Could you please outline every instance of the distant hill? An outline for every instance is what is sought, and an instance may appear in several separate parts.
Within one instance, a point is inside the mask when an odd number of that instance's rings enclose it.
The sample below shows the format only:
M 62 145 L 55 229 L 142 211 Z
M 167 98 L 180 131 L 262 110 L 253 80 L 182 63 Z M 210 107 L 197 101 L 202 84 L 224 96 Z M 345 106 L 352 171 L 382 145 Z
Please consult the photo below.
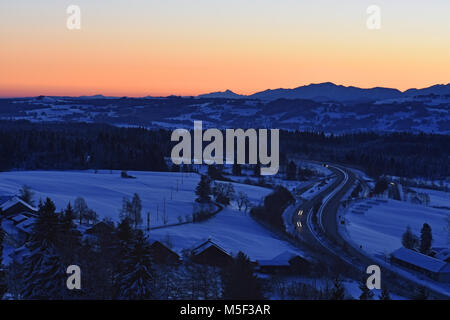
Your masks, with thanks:
M 443 84 L 435 85 L 427 88 L 421 89 L 410 89 L 404 92 L 404 95 L 409 96 L 428 95 L 432 94 L 437 95 L 450 95 L 450 83 L 445 85 Z
M 225 90 L 227 91 L 219 92 L 215 92 L 207 94 L 200 95 L 197 97 L 202 98 L 218 98 L 233 99 L 246 98 L 246 96 L 240 95 L 235 93 L 230 90 Z
M 450 94 L 450 84 L 444 85 L 435 85 L 427 88 L 419 89 L 410 89 L 404 92 L 397 89 L 378 87 L 365 89 L 352 86 L 337 85 L 330 82 L 313 84 L 302 86 L 292 89 L 270 89 L 246 96 L 237 94 L 229 90 L 200 95 L 199 98 L 215 98 L 238 99 L 246 98 L 270 101 L 281 99 L 307 99 L 322 102 L 326 101 L 349 102 L 365 102 L 391 99 L 404 98 L 413 96 L 434 94 L 437 95 L 445 95 Z
M 381 88 L 363 89 L 352 86 L 348 87 L 328 82 L 327 83 L 313 84 L 298 87 L 294 89 L 284 89 L 268 90 L 251 95 L 250 97 L 265 100 L 274 100 L 282 98 L 291 99 L 308 99 L 318 101 L 328 101 L 326 100 L 339 101 L 371 100 L 388 99 L 400 97 L 402 93 L 398 89 Z

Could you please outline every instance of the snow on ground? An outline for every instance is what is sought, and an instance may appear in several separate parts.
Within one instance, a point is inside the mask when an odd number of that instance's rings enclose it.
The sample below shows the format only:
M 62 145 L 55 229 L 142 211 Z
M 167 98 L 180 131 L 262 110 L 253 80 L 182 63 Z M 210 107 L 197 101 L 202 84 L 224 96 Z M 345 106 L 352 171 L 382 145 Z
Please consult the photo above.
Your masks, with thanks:
M 360 288 L 359 287 L 360 283 L 350 280 L 345 280 L 347 281 L 343 281 L 343 286 L 345 287 L 346 293 L 352 297 L 354 299 L 359 299 L 360 296 L 362 292 Z M 373 300 L 379 300 L 380 295 L 382 290 L 380 289 L 374 289 L 370 291 L 373 293 Z M 404 297 L 400 296 L 393 293 L 389 293 L 391 300 L 408 300 Z
M 450 211 L 439 209 L 393 200 L 389 200 L 385 202 L 376 201 L 374 198 L 369 200 L 361 201 L 354 203 L 344 212 L 346 229 L 344 231 L 348 237 L 357 247 L 361 246 L 364 251 L 372 255 L 380 257 L 385 257 L 395 250 L 401 247 L 401 238 L 407 227 L 409 225 L 414 233 L 418 236 L 424 223 L 428 223 L 431 226 L 433 234 L 433 246 L 438 247 L 446 247 L 447 243 L 446 218 L 450 215 Z
M 414 190 L 418 192 L 419 193 L 427 193 L 430 197 L 430 206 L 441 207 L 445 207 L 449 208 L 450 206 L 450 193 L 448 192 L 434 190 L 430 189 L 418 188 L 411 188 Z
M 178 252 L 186 248 L 191 248 L 210 238 L 221 247 L 231 253 L 236 255 L 241 250 L 253 260 L 265 259 L 271 259 L 284 252 L 289 251 L 304 255 L 299 250 L 283 240 L 277 238 L 263 227 L 256 222 L 248 215 L 231 208 L 226 208 L 213 218 L 204 222 L 171 227 L 160 229 L 150 231 L 150 238 L 167 242 L 167 238 L 173 246 L 172 249 Z
M 315 162 L 308 161 L 304 160 L 299 160 L 298 162 L 297 160 L 297 165 L 304 168 L 308 168 L 313 170 L 324 176 L 328 176 L 333 174 L 333 173 L 329 168 Z
M 0 194 L 14 194 L 22 185 L 27 184 L 34 190 L 36 199 L 50 197 L 55 203 L 58 210 L 63 209 L 69 201 L 73 202 L 78 195 L 84 197 L 89 207 L 93 209 L 99 214 L 100 218 L 107 217 L 117 221 L 119 217 L 119 211 L 124 196 L 131 198 L 135 192 L 140 195 L 143 206 L 143 213 L 150 211 L 152 215 L 152 225 L 162 225 L 162 221 L 154 222 L 157 204 L 161 215 L 164 196 L 166 200 L 166 209 L 169 220 L 168 224 L 178 222 L 178 216 L 191 215 L 195 196 L 195 189 L 200 179 L 198 174 L 191 173 L 187 174 L 175 173 L 151 172 L 127 172 L 136 179 L 121 179 L 119 171 L 100 171 L 96 174 L 92 171 L 29 171 L 27 172 L 10 172 L 0 173 Z M 173 249 L 179 252 L 186 248 L 191 248 L 210 237 L 226 250 L 234 254 L 241 250 L 252 259 L 270 259 L 286 251 L 299 252 L 295 247 L 276 237 L 252 219 L 249 215 L 239 211 L 232 205 L 205 222 L 163 228 L 149 231 L 151 238 L 166 241 L 168 235 L 173 245 Z M 246 193 L 253 204 L 258 204 L 262 198 L 269 194 L 272 190 L 255 186 L 233 183 L 236 192 L 242 191 Z M 178 182 L 179 192 L 175 191 Z M 170 199 L 171 191 L 174 198 Z
M 123 197 L 131 198 L 135 192 L 141 197 L 143 207 L 142 211 L 144 219 L 146 212 L 150 212 L 152 226 L 163 225 L 162 214 L 165 201 L 168 223 L 177 223 L 179 216 L 184 217 L 192 215 L 195 196 L 195 189 L 200 179 L 199 175 L 193 173 L 143 172 L 128 172 L 129 175 L 136 177 L 136 179 L 121 179 L 119 171 L 100 171 L 96 174 L 92 171 L 23 171 L 21 172 L 6 172 L 0 173 L 0 194 L 9 195 L 16 194 L 23 184 L 29 185 L 35 193 L 35 200 L 44 199 L 49 196 L 55 203 L 58 211 L 66 207 L 69 201 L 73 204 L 76 197 L 80 196 L 85 199 L 89 207 L 99 214 L 100 219 L 107 217 L 116 222 L 119 218 L 119 212 L 122 206 Z M 263 197 L 270 193 L 270 189 L 240 184 L 234 184 L 235 192 L 242 191 L 246 193 L 253 204 L 258 204 Z M 158 209 L 158 220 L 156 215 L 157 205 Z
M 309 200 L 313 198 L 323 191 L 330 187 L 335 180 L 336 179 L 332 179 L 328 178 L 327 179 L 320 181 L 316 183 L 309 189 L 302 194 L 300 195 L 304 199 Z

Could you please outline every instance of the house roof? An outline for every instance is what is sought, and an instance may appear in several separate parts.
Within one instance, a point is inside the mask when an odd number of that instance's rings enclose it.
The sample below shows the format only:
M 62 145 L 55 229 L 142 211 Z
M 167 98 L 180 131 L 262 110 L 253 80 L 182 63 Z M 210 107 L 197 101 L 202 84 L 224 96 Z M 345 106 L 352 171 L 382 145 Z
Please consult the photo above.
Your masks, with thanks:
M 4 221 L 3 225 L 7 233 L 14 233 L 18 230 L 19 230 L 28 234 L 31 232 L 33 224 L 36 222 L 36 217 L 33 215 L 29 215 L 25 213 L 14 215 L 13 215 L 4 219 Z
M 436 250 L 435 258 L 441 260 L 445 260 L 449 258 L 450 258 L 450 248 L 434 248 L 433 248 L 435 252 Z
M 450 272 L 450 265 L 444 261 L 437 259 L 409 249 L 404 248 L 400 248 L 392 253 L 391 256 L 399 260 L 401 260 L 421 268 L 435 273 L 444 272 Z
M 257 261 L 258 265 L 263 266 L 290 266 L 290 261 L 294 258 L 298 256 L 302 258 L 300 255 L 291 251 L 284 251 L 284 252 L 278 255 L 271 259 L 267 260 L 259 260 Z
M 194 249 L 192 249 L 192 253 L 195 255 L 197 255 L 201 253 L 207 249 L 211 247 L 214 247 L 220 251 L 227 255 L 231 255 L 226 250 L 222 248 L 211 240 L 212 239 L 208 239 L 208 240 L 204 242 L 198 246 L 194 247 Z
M 100 221 L 91 227 L 86 230 L 86 233 L 89 234 L 94 234 L 105 231 L 110 231 L 114 230 L 114 227 L 108 223 L 104 222 L 105 221 Z
M 0 197 L 0 208 L 4 211 L 5 211 L 14 206 L 20 203 L 21 204 L 30 210 L 34 212 L 38 210 L 34 207 L 25 202 L 18 197 L 16 196 L 2 196 L 4 197 Z

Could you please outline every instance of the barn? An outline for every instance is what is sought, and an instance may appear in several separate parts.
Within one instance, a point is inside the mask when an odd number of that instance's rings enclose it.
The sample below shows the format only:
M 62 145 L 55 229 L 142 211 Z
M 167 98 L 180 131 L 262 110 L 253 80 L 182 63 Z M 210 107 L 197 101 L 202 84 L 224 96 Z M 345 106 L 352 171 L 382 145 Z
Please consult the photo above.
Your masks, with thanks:
M 152 254 L 155 264 L 173 265 L 177 264 L 180 262 L 180 258 L 178 254 L 173 251 L 168 247 L 159 241 L 153 241 L 149 244 L 151 245 Z
M 100 221 L 88 229 L 87 229 L 85 233 L 89 235 L 99 236 L 102 235 L 106 235 L 111 234 L 114 230 L 114 226 L 111 224 L 104 221 Z
M 305 258 L 295 253 L 289 251 L 285 251 L 272 259 L 268 260 L 256 260 L 256 269 L 258 272 L 272 274 L 302 273 L 308 272 L 310 266 L 310 262 Z
M 4 230 L 6 234 L 5 240 L 7 244 L 16 247 L 23 245 L 27 240 L 28 242 L 34 224 L 36 220 L 36 215 L 29 213 L 26 212 L 18 214 L 10 215 L 3 219 L 2 224 Z
M 3 216 L 6 216 L 18 214 L 25 212 L 37 214 L 37 209 L 20 199 L 19 197 L 15 196 L 0 196 L 0 211 Z
M 217 244 L 210 239 L 197 246 L 192 250 L 192 259 L 194 263 L 204 264 L 208 265 L 221 267 L 225 266 L 229 264 L 233 261 L 232 255 L 222 248 Z
M 397 265 L 423 274 L 436 281 L 441 282 L 450 283 L 450 264 L 445 261 L 434 258 L 409 249 L 404 248 L 400 248 L 391 254 L 391 264 Z

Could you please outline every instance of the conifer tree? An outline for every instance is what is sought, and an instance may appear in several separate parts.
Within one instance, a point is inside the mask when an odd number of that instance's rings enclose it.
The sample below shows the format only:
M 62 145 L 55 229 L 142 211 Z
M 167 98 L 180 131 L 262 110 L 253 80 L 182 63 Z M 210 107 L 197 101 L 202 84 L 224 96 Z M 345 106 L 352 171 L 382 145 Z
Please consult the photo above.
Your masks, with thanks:
M 57 244 L 57 248 L 61 254 L 64 261 L 70 264 L 74 264 L 77 259 L 77 254 L 81 245 L 81 236 L 80 232 L 76 228 L 76 226 L 73 220 L 77 217 L 70 203 L 69 202 L 60 219 L 60 235 L 59 240 Z
M 297 175 L 297 168 L 296 164 L 292 161 L 290 161 L 287 167 L 286 174 L 286 178 L 289 180 L 295 180 Z
M 151 254 L 151 248 L 146 238 L 142 232 L 138 232 L 136 239 L 134 240 L 130 249 L 125 255 L 123 264 L 124 268 L 119 276 L 119 299 L 134 300 L 142 300 L 151 299 L 156 297 L 154 290 L 155 273 L 153 269 L 153 260 Z
M 420 252 L 424 254 L 428 254 L 430 252 L 433 238 L 432 237 L 432 230 L 430 226 L 426 223 L 424 223 L 422 229 L 421 228 L 420 243 Z
M 44 203 L 40 202 L 38 215 L 31 234 L 31 240 L 27 246 L 30 253 L 24 257 L 23 264 L 23 283 L 24 283 L 22 295 L 24 299 L 62 299 L 65 295 L 67 291 L 65 281 L 65 268 L 56 250 L 59 234 L 60 236 L 58 218 L 55 212 L 55 205 L 48 197 Z
M 372 300 L 374 295 L 372 291 L 367 287 L 366 280 L 363 278 L 362 278 L 359 284 L 359 289 L 361 290 L 361 294 L 359 298 L 361 300 Z
M 201 179 L 196 188 L 196 193 L 197 197 L 196 201 L 200 203 L 208 203 L 211 201 L 210 197 L 212 192 L 211 191 L 210 180 L 207 176 L 203 175 L 202 174 Z
M 243 252 L 239 252 L 231 265 L 224 269 L 222 278 L 223 284 L 223 298 L 228 299 L 244 300 L 259 299 L 263 299 L 264 297 L 260 281 L 254 274 L 253 266 L 251 264 L 248 257 Z
M 412 250 L 414 250 L 417 246 L 418 240 L 416 236 L 412 233 L 410 226 L 407 226 L 407 228 L 405 232 L 402 237 L 402 245 L 406 248 Z

